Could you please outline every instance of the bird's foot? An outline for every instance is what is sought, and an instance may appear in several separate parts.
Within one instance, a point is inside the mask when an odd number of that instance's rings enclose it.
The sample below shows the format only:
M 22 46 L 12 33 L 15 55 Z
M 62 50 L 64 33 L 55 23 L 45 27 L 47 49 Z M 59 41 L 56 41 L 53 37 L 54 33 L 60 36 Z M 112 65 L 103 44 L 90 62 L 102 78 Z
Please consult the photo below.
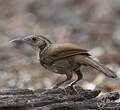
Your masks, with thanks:
M 68 88 L 72 90 L 74 94 L 79 94 L 75 87 L 73 87 L 75 86 L 70 84 L 65 87 L 66 90 Z

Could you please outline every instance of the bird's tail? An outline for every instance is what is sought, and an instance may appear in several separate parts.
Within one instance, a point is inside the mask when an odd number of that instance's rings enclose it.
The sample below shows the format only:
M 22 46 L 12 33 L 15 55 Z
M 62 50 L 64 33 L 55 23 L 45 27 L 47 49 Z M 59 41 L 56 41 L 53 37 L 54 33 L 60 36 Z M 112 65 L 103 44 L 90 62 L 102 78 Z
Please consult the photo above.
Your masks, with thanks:
M 111 78 L 117 78 L 117 75 L 111 70 L 107 67 L 102 64 L 101 64 L 89 57 L 86 58 L 87 66 L 88 64 L 91 68 L 92 67 L 97 70 L 103 73 L 107 76 Z

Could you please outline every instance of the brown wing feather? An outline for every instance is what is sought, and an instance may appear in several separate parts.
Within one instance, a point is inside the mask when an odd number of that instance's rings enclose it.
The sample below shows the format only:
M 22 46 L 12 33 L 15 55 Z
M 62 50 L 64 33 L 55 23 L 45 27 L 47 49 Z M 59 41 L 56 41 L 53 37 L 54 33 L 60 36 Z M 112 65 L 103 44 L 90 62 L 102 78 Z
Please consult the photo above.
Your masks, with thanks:
M 81 48 L 77 45 L 68 43 L 63 43 L 65 44 L 51 44 L 53 45 L 49 48 L 48 53 L 48 55 L 54 59 L 54 60 L 63 59 L 63 58 L 72 56 L 77 55 L 83 54 L 89 56 L 91 55 L 87 52 L 89 51 Z

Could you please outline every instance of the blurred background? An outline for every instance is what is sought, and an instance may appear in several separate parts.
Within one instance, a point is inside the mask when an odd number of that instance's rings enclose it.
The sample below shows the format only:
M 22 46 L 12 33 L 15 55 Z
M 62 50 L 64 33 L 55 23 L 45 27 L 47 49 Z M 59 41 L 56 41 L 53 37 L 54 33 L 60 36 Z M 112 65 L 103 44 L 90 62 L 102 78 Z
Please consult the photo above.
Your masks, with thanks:
M 92 55 L 96 58 L 100 60 L 100 62 L 104 64 L 116 72 L 116 74 L 120 75 L 120 4 L 120 0 L 0 0 L 0 88 L 29 88 L 33 89 L 46 88 L 50 88 L 58 82 L 67 77 L 55 74 L 43 68 L 36 59 L 35 53 L 29 46 L 25 45 L 22 46 L 21 44 L 15 45 L 10 44 L 8 41 L 14 37 L 23 36 L 27 34 L 40 34 L 47 37 L 54 43 L 59 43 L 68 42 L 77 44 L 84 48 L 90 49 Z M 91 89 L 97 88 L 106 91 L 120 90 L 120 80 L 116 79 L 110 79 L 106 77 L 101 73 L 90 68 L 84 68 L 83 66 L 82 70 L 84 74 L 84 79 L 78 82 L 78 86 L 79 85 L 84 88 Z M 75 75 L 72 80 L 76 79 Z

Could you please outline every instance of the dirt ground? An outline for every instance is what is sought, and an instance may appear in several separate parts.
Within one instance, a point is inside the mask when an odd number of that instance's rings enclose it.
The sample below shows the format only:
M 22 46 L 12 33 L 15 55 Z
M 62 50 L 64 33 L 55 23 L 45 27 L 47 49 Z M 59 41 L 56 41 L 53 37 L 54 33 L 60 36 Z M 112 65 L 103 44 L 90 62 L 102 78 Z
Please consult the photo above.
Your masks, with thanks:
M 19 45 L 13 45 L 9 43 L 9 40 L 15 37 L 22 36 L 29 34 L 40 34 L 45 36 L 50 39 L 54 43 L 59 43 L 68 42 L 77 44 L 84 48 L 90 49 L 91 54 L 102 63 L 106 65 L 113 70 L 116 74 L 120 76 L 120 6 L 119 8 L 120 0 L 99 0 L 101 1 L 95 0 L 0 0 L 0 88 L 32 88 L 30 89 L 47 88 L 51 87 L 58 82 L 65 78 L 65 76 L 58 75 L 47 70 L 42 67 L 36 59 L 35 53 L 29 46 L 25 45 L 17 44 Z M 90 68 L 84 68 L 83 66 L 82 70 L 85 78 L 78 82 L 78 86 L 79 85 L 84 88 L 91 89 L 97 88 L 106 91 L 120 90 L 120 79 L 110 79 L 106 77 L 101 73 Z M 74 75 L 73 80 L 77 77 Z

